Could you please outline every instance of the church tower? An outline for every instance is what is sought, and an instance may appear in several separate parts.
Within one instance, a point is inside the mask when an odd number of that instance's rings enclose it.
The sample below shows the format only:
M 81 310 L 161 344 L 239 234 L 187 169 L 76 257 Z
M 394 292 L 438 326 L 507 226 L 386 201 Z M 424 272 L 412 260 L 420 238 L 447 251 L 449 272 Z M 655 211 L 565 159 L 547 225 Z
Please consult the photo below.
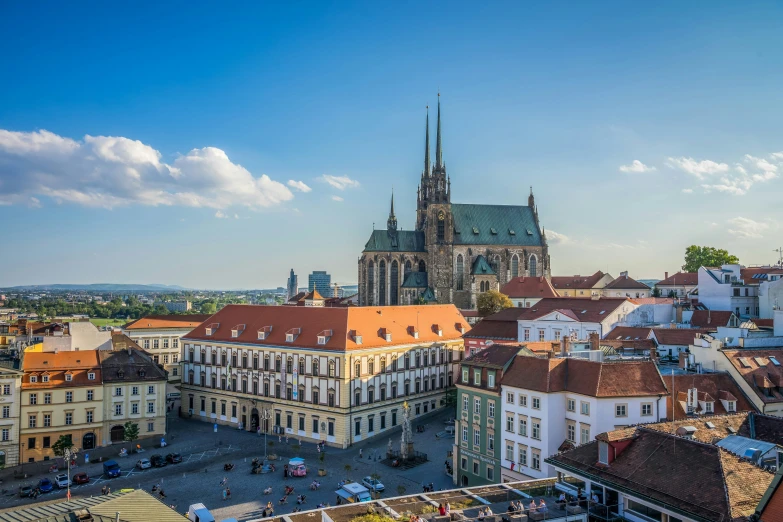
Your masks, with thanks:
M 437 132 L 436 137 L 435 166 L 430 164 L 429 138 L 429 119 L 427 111 L 425 133 L 425 147 L 424 170 L 422 174 L 417 197 L 417 213 L 416 230 L 425 230 L 428 211 L 430 204 L 450 204 L 450 180 L 447 175 L 446 168 L 443 158 L 441 132 L 440 95 L 438 93 Z

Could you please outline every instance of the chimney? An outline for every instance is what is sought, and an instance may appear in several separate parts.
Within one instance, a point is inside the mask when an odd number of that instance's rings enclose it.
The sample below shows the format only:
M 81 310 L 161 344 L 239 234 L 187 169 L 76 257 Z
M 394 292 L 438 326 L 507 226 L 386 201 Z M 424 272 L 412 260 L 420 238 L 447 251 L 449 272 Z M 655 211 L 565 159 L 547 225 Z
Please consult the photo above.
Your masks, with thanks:
M 683 307 L 682 305 L 677 305 L 675 308 L 675 320 L 677 324 L 682 323 L 683 319 L 682 317 Z
M 115 517 L 115 522 L 120 522 L 120 512 L 116 512 Z
M 590 346 L 591 350 L 599 350 L 599 337 L 597 333 L 593 332 L 589 334 L 589 338 Z
M 664 279 L 668 279 L 668 272 L 665 272 L 665 276 Z
M 711 310 L 708 309 L 708 317 L 707 324 L 711 324 Z
M 569 336 L 566 336 L 561 339 L 561 346 L 560 344 L 561 352 L 561 356 L 566 357 L 569 351 Z

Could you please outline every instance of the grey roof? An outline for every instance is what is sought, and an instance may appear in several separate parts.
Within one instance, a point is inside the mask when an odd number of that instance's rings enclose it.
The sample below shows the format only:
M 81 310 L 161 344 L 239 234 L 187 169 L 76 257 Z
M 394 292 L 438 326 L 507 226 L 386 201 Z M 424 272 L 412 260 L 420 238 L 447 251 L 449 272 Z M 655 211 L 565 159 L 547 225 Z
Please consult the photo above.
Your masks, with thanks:
M 479 255 L 474 261 L 471 270 L 471 275 L 496 275 L 495 271 L 493 270 L 491 266 L 483 255 Z
M 716 443 L 716 445 L 724 449 L 737 456 L 744 456 L 747 449 L 755 449 L 761 451 L 761 455 L 765 455 L 779 447 L 776 444 L 746 437 L 738 435 L 729 435 Z M 704 420 L 709 422 L 709 417 L 705 417 Z
M 452 204 L 451 208 L 455 227 L 454 244 L 475 245 L 506 245 L 529 246 L 543 246 L 543 241 L 539 228 L 535 220 L 533 209 L 527 206 L 464 204 Z
M 426 272 L 410 272 L 403 282 L 402 287 L 405 288 L 428 288 L 428 276 Z
M 364 248 L 364 252 L 389 252 L 393 251 L 406 252 L 426 252 L 425 245 L 424 232 L 418 231 L 401 230 L 390 234 L 388 230 L 384 229 L 380 230 L 374 230 Z

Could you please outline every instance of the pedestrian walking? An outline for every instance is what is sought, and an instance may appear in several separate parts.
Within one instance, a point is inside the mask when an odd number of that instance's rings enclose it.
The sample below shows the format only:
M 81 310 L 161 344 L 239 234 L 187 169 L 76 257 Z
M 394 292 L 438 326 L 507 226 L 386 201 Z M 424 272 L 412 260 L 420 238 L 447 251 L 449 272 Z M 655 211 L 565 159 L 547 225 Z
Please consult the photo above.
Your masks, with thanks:
M 285 464 L 284 467 L 284 478 L 287 478 L 288 476 L 288 464 Z
M 220 485 L 221 487 L 226 485 L 227 483 L 227 477 L 224 477 L 222 481 L 221 480 Z
M 257 430 L 257 436 L 260 437 L 261 435 L 261 428 L 262 427 L 258 426 L 256 432 Z
M 222 491 L 222 497 L 224 501 L 227 499 L 227 490 L 224 488 Z
M 360 447 L 359 452 L 359 457 L 362 458 L 363 456 L 363 451 Z
M 226 494 L 228 499 L 232 498 L 231 497 L 231 493 L 230 488 L 226 488 Z
M 107 495 L 111 494 L 111 488 L 109 487 L 107 487 Z
M 281 443 L 282 443 L 282 435 L 279 434 L 278 437 L 278 442 Z

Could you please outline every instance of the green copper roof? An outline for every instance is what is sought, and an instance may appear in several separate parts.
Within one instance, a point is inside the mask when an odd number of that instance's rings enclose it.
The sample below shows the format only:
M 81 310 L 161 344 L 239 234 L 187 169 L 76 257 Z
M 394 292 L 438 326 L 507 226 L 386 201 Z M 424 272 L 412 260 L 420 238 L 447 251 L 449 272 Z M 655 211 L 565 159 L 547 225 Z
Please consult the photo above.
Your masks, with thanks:
M 496 275 L 495 271 L 491 267 L 483 255 L 479 255 L 474 261 L 471 270 L 471 275 Z
M 435 302 L 436 298 L 432 289 L 428 287 L 422 294 L 421 297 L 427 302 Z
M 428 277 L 426 272 L 411 272 L 405 279 L 402 285 L 403 288 L 428 288 Z
M 364 252 L 390 252 L 394 251 L 405 252 L 425 252 L 424 243 L 424 233 L 416 231 L 397 231 L 393 235 L 385 230 L 373 230 L 372 234 L 365 246 Z
M 506 245 L 529 246 L 542 246 L 543 242 L 539 228 L 536 224 L 532 208 L 525 206 L 466 204 L 451 204 L 454 221 L 455 234 L 454 239 L 454 245 Z

